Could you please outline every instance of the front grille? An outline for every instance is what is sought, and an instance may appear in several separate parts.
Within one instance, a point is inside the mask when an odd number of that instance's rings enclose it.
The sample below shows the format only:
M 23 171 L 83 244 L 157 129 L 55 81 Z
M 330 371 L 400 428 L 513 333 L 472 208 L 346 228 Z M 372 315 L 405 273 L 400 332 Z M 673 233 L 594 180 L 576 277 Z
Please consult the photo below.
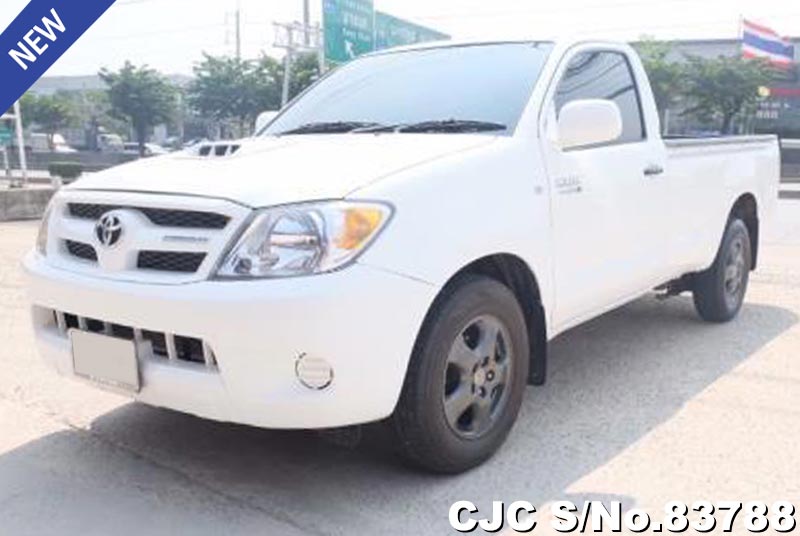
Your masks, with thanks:
M 175 353 L 175 360 L 197 363 L 205 363 L 203 345 L 203 341 L 195 338 L 177 336 L 173 337 L 173 342 L 169 342 L 169 338 L 165 333 L 148 331 L 143 331 L 142 334 L 143 339 L 150 342 L 155 356 L 169 359 L 171 349 L 169 345 L 173 345 L 172 349 Z
M 190 274 L 197 272 L 206 257 L 206 253 L 162 251 L 141 251 L 138 255 L 137 268 L 141 270 L 152 270 L 165 272 Z M 67 251 L 71 256 L 87 261 L 96 263 L 98 259 L 95 247 L 85 243 L 67 240 L 65 243 Z
M 138 255 L 137 268 L 143 270 L 152 270 L 177 273 L 195 273 L 199 269 L 206 257 L 205 253 L 176 252 L 166 251 L 141 251 Z
M 67 240 L 65 243 L 68 253 L 74 257 L 93 262 L 98 262 L 97 254 L 93 246 L 81 242 L 71 241 Z
M 117 338 L 136 342 L 137 346 L 149 343 L 153 358 L 200 364 L 204 364 L 210 367 L 216 366 L 216 359 L 211 348 L 200 339 L 161 332 L 148 331 L 98 320 L 53 310 L 53 320 L 61 336 L 68 336 L 69 329 L 102 334 Z
M 147 208 L 130 206 L 120 206 L 100 204 L 76 203 L 68 203 L 69 215 L 74 218 L 92 220 L 99 220 L 101 216 L 110 211 L 121 209 L 138 211 L 150 220 L 153 224 L 165 227 L 220 230 L 225 228 L 231 219 L 227 215 L 210 212 L 170 209 Z

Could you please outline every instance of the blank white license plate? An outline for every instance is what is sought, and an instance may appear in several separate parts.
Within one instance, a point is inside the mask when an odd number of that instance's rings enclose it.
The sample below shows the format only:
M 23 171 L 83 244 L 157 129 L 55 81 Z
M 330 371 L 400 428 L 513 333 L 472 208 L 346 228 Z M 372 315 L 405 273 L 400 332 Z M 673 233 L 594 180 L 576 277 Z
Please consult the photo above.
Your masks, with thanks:
M 72 346 L 74 371 L 76 375 L 86 378 L 103 386 L 127 392 L 140 392 L 140 381 L 135 342 L 95 333 L 71 330 L 70 335 Z

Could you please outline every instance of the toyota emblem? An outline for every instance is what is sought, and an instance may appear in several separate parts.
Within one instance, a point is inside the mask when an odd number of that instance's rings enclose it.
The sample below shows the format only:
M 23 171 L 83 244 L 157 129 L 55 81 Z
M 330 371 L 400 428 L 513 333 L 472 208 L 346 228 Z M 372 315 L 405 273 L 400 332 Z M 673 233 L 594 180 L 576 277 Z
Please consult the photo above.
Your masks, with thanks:
M 104 247 L 112 247 L 118 243 L 122 236 L 123 232 L 122 222 L 118 216 L 112 213 L 107 213 L 100 218 L 95 227 L 95 233 L 98 240 Z

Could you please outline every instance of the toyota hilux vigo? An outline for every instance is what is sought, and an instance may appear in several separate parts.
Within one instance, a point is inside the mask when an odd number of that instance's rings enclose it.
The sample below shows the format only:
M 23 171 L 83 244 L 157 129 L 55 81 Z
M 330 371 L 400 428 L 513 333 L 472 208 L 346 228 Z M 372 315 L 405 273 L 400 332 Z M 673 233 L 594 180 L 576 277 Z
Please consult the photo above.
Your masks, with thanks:
M 277 429 L 332 429 L 382 421 L 404 458 L 428 470 L 453 473 L 469 469 L 489 458 L 510 434 L 528 386 L 545 382 L 548 341 L 568 329 L 660 288 L 666 294 L 692 293 L 699 316 L 710 323 L 731 321 L 743 305 L 749 274 L 757 265 L 760 235 L 777 202 L 779 151 L 777 139 L 769 136 L 662 140 L 658 111 L 642 63 L 630 46 L 611 42 L 547 41 L 431 44 L 374 53 L 334 70 L 294 101 L 250 140 L 202 144 L 185 152 L 140 161 L 88 176 L 57 192 L 44 217 L 35 249 L 25 258 L 37 344 L 46 361 L 61 374 L 125 394 L 140 402 L 216 420 Z

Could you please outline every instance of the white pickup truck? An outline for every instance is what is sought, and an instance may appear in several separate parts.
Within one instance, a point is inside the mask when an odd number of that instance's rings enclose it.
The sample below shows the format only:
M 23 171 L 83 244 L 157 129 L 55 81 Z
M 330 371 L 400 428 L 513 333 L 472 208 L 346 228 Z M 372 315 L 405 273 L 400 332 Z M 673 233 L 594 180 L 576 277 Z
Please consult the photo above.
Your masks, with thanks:
M 438 472 L 459 472 L 479 464 L 495 452 L 512 429 L 527 386 L 545 381 L 548 341 L 568 329 L 659 288 L 669 295 L 692 291 L 699 315 L 708 322 L 728 322 L 738 314 L 758 252 L 760 229 L 777 203 L 779 148 L 774 136 L 663 141 L 649 82 L 636 53 L 626 45 L 607 42 L 520 42 L 431 44 L 376 53 L 335 70 L 289 106 L 252 140 L 207 144 L 187 152 L 136 162 L 79 180 L 56 195 L 43 220 L 37 246 L 25 260 L 38 345 L 44 357 L 59 373 L 126 394 L 141 402 L 219 420 L 280 429 L 326 429 L 386 420 L 402 455 L 419 466 Z

